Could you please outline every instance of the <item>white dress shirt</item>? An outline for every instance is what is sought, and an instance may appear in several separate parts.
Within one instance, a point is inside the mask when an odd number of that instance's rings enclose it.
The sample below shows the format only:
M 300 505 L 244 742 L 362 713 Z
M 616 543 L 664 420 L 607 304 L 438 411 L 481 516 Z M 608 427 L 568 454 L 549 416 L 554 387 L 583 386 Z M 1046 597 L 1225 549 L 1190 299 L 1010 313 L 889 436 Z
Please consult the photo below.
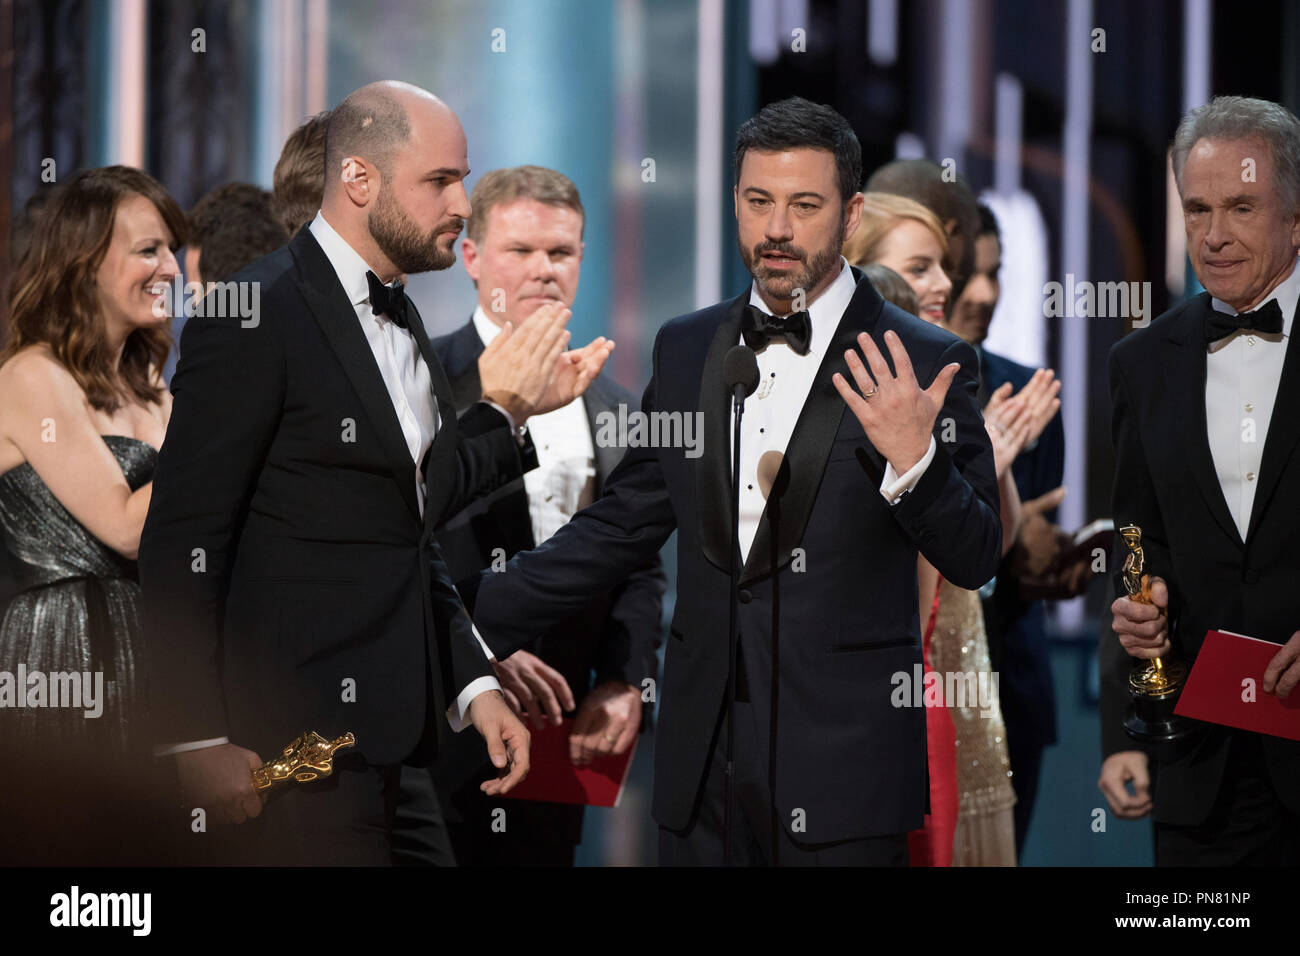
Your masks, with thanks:
M 1205 397 L 1207 435 L 1216 473 L 1229 510 L 1244 542 L 1249 525 L 1261 462 L 1300 293 L 1300 270 L 1293 265 L 1292 271 L 1255 308 L 1276 298 L 1283 318 L 1283 330 L 1278 335 L 1241 330 L 1208 345 Z M 1238 312 L 1223 301 L 1211 298 L 1213 309 L 1235 316 Z
M 413 461 L 418 506 L 423 516 L 426 491 L 420 466 L 435 436 L 440 423 L 440 416 L 432 389 L 430 372 L 409 329 L 399 328 L 385 316 L 376 315 L 371 307 L 367 263 L 329 224 L 319 211 L 309 227 L 333 268 L 355 311 L 387 389 Z M 448 709 L 447 718 L 454 731 L 458 732 L 466 727 L 469 704 L 480 694 L 501 687 L 494 677 L 483 677 L 470 682 Z M 228 743 L 227 737 L 155 747 L 155 754 L 161 756 Z M 475 628 L 475 635 L 488 658 L 493 656 Z
M 425 492 L 420 466 L 441 422 L 432 389 L 430 373 L 411 331 L 397 326 L 385 315 L 376 315 L 371 307 L 367 263 L 328 223 L 319 211 L 309 228 L 330 261 L 355 311 L 387 389 L 414 463 L 417 500 L 423 516 Z
M 759 386 L 746 402 L 741 427 L 739 540 L 742 560 L 748 557 L 772 482 L 782 460 L 796 423 L 806 401 L 814 378 L 857 286 L 847 261 L 841 256 L 841 270 L 834 282 L 808 306 L 811 325 L 810 351 L 801 357 L 783 339 L 773 340 L 756 356 L 760 375 Z M 913 488 L 935 455 L 936 447 L 932 436 L 925 456 L 901 477 L 889 463 L 879 491 L 891 505 Z M 751 289 L 750 304 L 768 313 L 755 282 Z M 734 411 L 728 435 L 734 430 Z
M 593 441 L 584 398 L 580 397 L 560 408 L 528 418 L 528 427 L 539 465 L 524 475 L 534 541 L 539 546 L 594 499 L 596 466 Z M 502 331 L 479 305 L 475 309 L 473 323 L 485 348 Z

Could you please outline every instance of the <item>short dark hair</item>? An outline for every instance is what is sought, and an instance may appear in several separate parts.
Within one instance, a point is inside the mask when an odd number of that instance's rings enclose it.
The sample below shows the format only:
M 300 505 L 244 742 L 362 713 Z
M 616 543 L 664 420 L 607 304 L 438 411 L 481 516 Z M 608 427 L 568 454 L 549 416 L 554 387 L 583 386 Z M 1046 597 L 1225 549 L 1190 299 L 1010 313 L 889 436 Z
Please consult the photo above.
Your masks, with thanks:
M 323 111 L 308 119 L 287 138 L 273 172 L 273 192 L 281 208 L 282 218 L 287 230 L 292 234 L 310 221 L 321 207 L 326 175 L 325 142 L 330 111 Z
M 813 103 L 800 97 L 792 97 L 767 105 L 739 127 L 736 136 L 734 166 L 735 182 L 739 183 L 742 161 L 747 150 L 778 151 L 799 148 L 821 149 L 831 152 L 834 157 L 842 203 L 846 203 L 860 188 L 862 180 L 862 155 L 859 140 L 848 122 L 831 107 Z
M 201 198 L 188 216 L 190 230 L 189 243 L 199 249 L 199 270 L 205 283 L 224 281 L 248 264 L 288 242 L 289 234 L 281 220 L 281 210 L 270 193 L 252 184 L 233 182 L 216 187 Z
M 991 235 L 1001 243 L 1001 238 L 999 225 L 995 215 L 989 206 L 981 201 L 978 206 L 980 225 L 975 238 L 987 235 Z
M 360 156 L 375 164 L 385 180 L 391 178 L 392 160 L 398 148 L 410 140 L 410 126 L 405 107 L 395 94 L 372 85 L 353 92 L 330 112 L 325 136 L 325 183 L 338 176 L 343 159 L 349 156 Z

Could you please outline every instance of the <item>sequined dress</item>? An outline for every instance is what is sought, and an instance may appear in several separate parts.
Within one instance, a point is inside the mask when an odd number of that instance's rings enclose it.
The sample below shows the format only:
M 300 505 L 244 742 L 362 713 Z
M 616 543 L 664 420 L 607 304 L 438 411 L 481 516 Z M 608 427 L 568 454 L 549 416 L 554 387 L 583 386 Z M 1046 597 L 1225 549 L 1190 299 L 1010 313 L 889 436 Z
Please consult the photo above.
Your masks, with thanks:
M 109 759 L 138 753 L 142 743 L 133 738 L 144 725 L 139 606 L 140 593 L 134 564 L 94 537 L 54 496 L 29 464 L 24 463 L 0 475 L 0 526 L 19 593 L 6 609 L 0 628 L 0 670 L 16 675 L 21 664 L 27 674 L 103 673 L 101 715 L 90 719 L 84 707 L 7 706 L 0 710 L 0 753 L 46 751 L 80 752 L 91 749 Z M 158 452 L 144 441 L 124 436 L 103 436 L 133 491 L 152 480 Z
M 1013 811 L 1015 800 L 1003 718 L 992 674 L 982 608 L 977 592 L 959 588 L 942 579 L 939 590 L 939 605 L 931 650 L 931 667 L 941 675 L 969 673 L 960 697 L 947 699 L 955 731 L 958 803 L 958 816 L 953 848 L 952 866 L 1012 866 L 1016 865 Z

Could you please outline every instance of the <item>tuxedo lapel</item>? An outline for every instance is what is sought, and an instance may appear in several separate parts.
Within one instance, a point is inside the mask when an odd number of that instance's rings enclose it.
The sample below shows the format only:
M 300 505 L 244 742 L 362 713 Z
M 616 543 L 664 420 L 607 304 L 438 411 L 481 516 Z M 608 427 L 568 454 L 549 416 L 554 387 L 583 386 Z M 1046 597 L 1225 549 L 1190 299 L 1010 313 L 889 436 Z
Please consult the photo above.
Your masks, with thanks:
M 1194 398 L 1190 407 L 1184 406 L 1173 415 L 1183 458 L 1212 516 L 1230 538 L 1243 547 L 1241 535 L 1230 513 L 1218 479 L 1209 445 L 1205 403 L 1207 368 L 1207 349 L 1203 333 L 1205 313 L 1210 307 L 1208 294 L 1203 294 L 1202 309 L 1187 309 L 1186 320 L 1175 326 L 1163 344 L 1164 359 L 1161 363 L 1168 373 L 1168 396 L 1178 401 L 1187 395 Z
M 596 440 L 599 433 L 597 417 L 603 413 L 616 414 L 613 397 L 609 394 L 599 376 L 579 400 L 584 403 L 584 408 L 592 438 L 596 472 L 596 494 L 600 493 L 605 481 L 617 465 L 624 451 L 616 445 L 603 446 Z
M 477 362 L 485 348 L 473 319 L 445 338 L 439 340 L 439 353 L 445 357 L 444 370 L 451 383 L 453 397 L 459 414 L 482 398 L 482 389 Z
M 308 229 L 302 229 L 290 246 L 301 267 L 298 287 L 360 400 L 363 411 L 376 431 L 379 443 L 404 500 L 418 519 L 419 511 L 413 480 L 414 476 L 411 455 L 386 386 L 357 316 L 328 259 Z
M 789 561 L 793 549 L 802 537 L 813 507 L 831 446 L 847 407 L 831 381 L 835 372 L 850 375 L 843 357 L 845 351 L 856 346 L 856 336 L 862 332 L 873 333 L 884 300 L 855 268 L 856 290 L 838 325 L 819 367 L 797 421 L 771 489 L 741 576 L 741 583 L 772 573 Z M 873 448 L 869 454 L 883 477 L 883 466 Z M 883 355 L 890 355 L 883 343 L 877 342 Z
M 1260 468 L 1259 483 L 1253 502 L 1247 533 L 1248 541 L 1253 536 L 1300 438 L 1300 418 L 1293 410 L 1300 408 L 1300 348 L 1295 344 L 1300 327 L 1293 317 L 1282 373 L 1274 403 Z M 1300 318 L 1300 305 L 1297 306 L 1297 318 Z
M 699 404 L 703 419 L 702 453 L 695 463 L 696 500 L 701 529 L 701 546 L 706 558 L 723 572 L 730 570 L 728 540 L 732 549 L 739 547 L 730 532 L 732 437 L 730 423 L 731 398 L 723 380 L 725 355 L 739 340 L 743 313 L 749 298 L 748 290 L 730 304 L 711 342 L 702 371 L 699 393 Z
M 429 371 L 438 425 L 434 438 L 423 463 L 426 476 L 436 458 L 454 449 L 457 435 L 457 411 L 451 386 L 444 369 L 431 345 L 417 308 L 408 296 L 407 303 L 410 329 Z

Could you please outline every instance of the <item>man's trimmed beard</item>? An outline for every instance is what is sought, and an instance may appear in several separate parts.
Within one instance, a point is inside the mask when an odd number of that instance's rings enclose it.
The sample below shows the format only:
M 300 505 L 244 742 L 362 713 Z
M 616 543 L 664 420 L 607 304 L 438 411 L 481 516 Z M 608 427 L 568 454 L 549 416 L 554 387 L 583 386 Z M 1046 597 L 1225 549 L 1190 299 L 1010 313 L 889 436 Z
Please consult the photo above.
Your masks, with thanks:
M 796 288 L 808 294 L 839 266 L 843 241 L 844 230 L 841 226 L 839 239 L 828 244 L 809 258 L 804 251 L 791 243 L 775 243 L 764 241 L 751 250 L 738 241 L 741 256 L 747 269 L 763 291 L 774 298 L 783 300 L 794 298 Z M 762 264 L 761 257 L 765 252 L 775 252 L 796 257 L 804 263 L 804 269 L 797 271 L 773 271 Z
M 444 251 L 437 244 L 442 232 L 461 226 L 463 222 L 458 218 L 439 225 L 427 237 L 421 234 L 418 227 L 406 214 L 394 199 L 391 187 L 386 183 L 381 187 L 378 199 L 368 218 L 368 230 L 381 251 L 402 274 L 411 275 L 431 271 L 440 271 L 451 267 L 457 261 L 453 245 Z

